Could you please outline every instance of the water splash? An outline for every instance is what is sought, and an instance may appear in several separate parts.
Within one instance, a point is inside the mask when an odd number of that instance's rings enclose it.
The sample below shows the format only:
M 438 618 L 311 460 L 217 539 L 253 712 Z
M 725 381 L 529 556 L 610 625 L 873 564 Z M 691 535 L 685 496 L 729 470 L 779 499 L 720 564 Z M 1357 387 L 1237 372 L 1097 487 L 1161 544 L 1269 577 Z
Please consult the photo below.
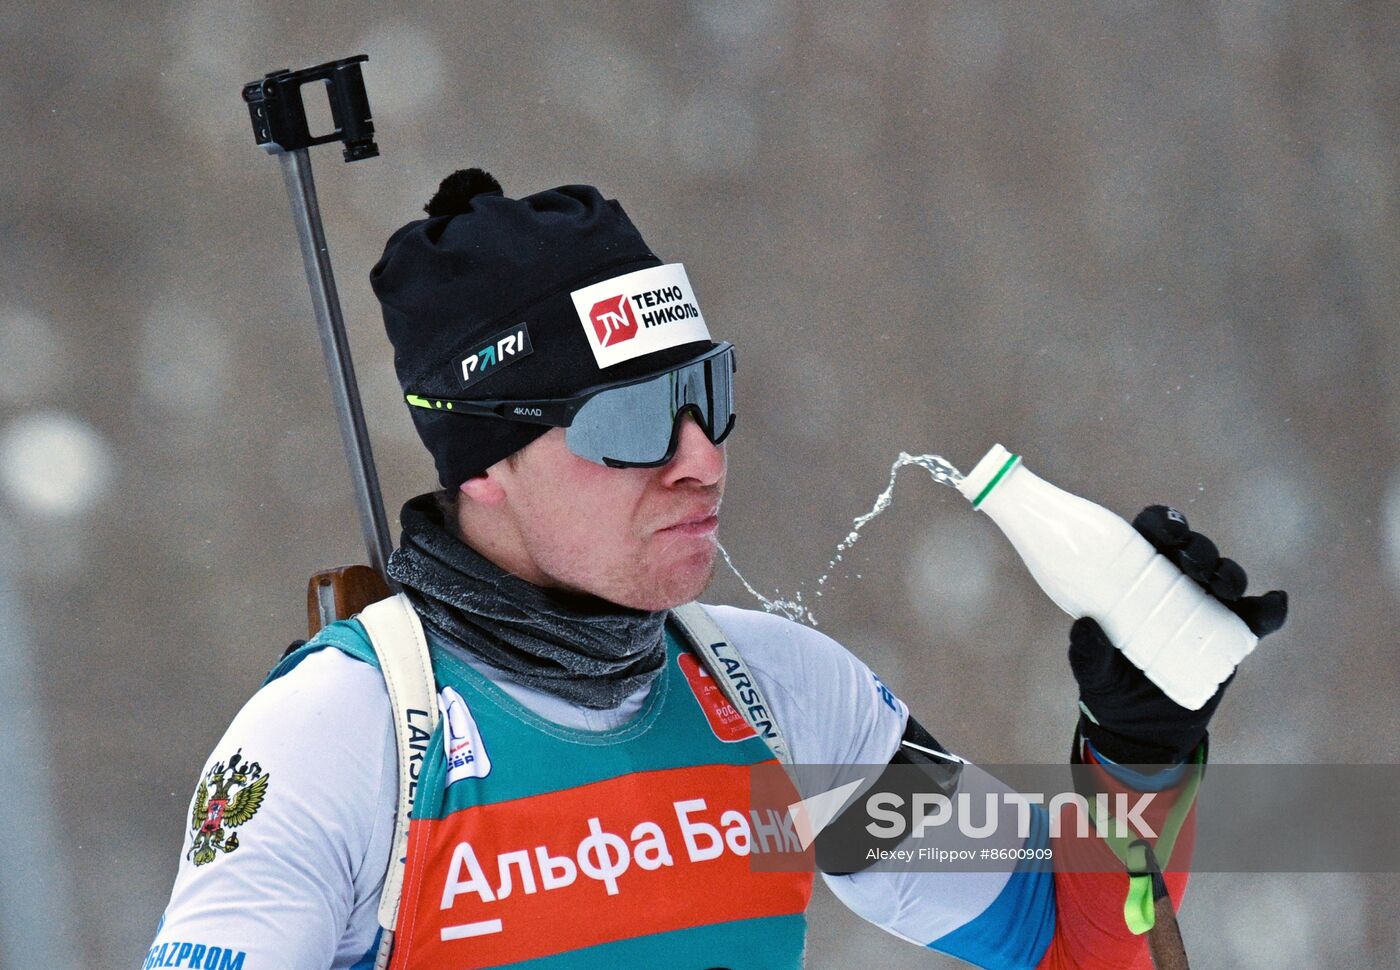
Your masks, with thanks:
M 895 483 L 900 469 L 911 464 L 926 469 L 935 482 L 956 487 L 963 481 L 963 475 L 947 460 L 937 455 L 912 455 L 902 451 L 891 467 L 889 481 L 886 487 L 877 497 L 870 511 L 854 519 L 851 530 L 837 546 L 833 557 L 828 563 L 824 572 L 816 581 L 815 597 L 820 597 L 833 572 L 844 556 L 858 542 L 862 529 L 892 506 Z M 727 565 L 749 593 L 754 596 L 767 612 L 781 615 L 789 619 L 818 627 L 814 611 L 803 602 L 803 586 L 799 587 L 791 597 L 785 597 L 780 590 L 774 590 L 774 598 L 765 597 L 742 575 L 723 546 L 718 545 Z
M 769 599 L 757 590 L 743 575 L 734 564 L 728 552 L 722 544 L 717 543 L 718 548 L 726 564 L 747 590 L 763 607 L 766 612 L 778 614 L 798 622 L 807 622 L 816 627 L 815 617 L 801 604 L 801 593 L 799 589 L 795 601 L 782 598 L 780 591 L 775 591 L 776 599 Z

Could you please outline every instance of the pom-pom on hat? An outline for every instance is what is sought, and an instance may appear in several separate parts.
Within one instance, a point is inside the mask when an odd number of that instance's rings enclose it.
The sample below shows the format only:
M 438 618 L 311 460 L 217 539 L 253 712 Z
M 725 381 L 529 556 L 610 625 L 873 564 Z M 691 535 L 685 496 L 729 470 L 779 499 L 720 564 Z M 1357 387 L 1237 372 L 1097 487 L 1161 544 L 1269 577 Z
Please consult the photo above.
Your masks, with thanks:
M 498 181 L 488 173 L 480 169 L 474 168 L 455 172 L 442 181 L 437 192 L 423 209 L 429 217 L 450 216 L 466 213 L 473 197 L 484 194 L 503 195 L 503 191 Z
M 693 318 L 666 305 L 641 332 L 633 308 L 592 300 L 613 288 L 573 295 L 593 284 L 662 266 L 616 200 L 605 199 L 592 185 L 565 185 L 516 200 L 507 198 L 497 180 L 481 169 L 465 169 L 446 177 L 426 207 L 427 218 L 410 222 L 392 234 L 370 276 L 395 353 L 395 368 L 404 393 L 436 398 L 516 400 L 567 397 L 593 386 L 662 372 L 714 348 L 678 265 L 656 272 L 680 275 Z M 434 458 L 441 484 L 451 490 L 550 430 L 542 426 L 409 407 L 417 432 Z M 622 338 L 589 316 L 589 306 L 613 310 L 633 328 Z M 624 280 L 616 288 L 622 299 L 632 302 Z M 633 279 L 650 282 L 649 273 Z

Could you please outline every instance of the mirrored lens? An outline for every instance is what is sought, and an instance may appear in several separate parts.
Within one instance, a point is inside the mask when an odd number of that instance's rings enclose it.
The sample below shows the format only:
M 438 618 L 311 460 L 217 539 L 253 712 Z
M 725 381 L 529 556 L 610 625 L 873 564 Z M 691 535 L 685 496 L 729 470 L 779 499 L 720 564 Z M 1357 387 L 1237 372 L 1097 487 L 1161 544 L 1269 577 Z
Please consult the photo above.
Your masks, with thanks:
M 712 442 L 719 443 L 730 429 L 733 415 L 732 347 L 720 353 L 639 383 L 600 392 L 586 402 L 566 430 L 566 442 L 572 452 L 597 463 L 636 466 L 655 466 L 670 460 L 679 414 L 690 409 Z

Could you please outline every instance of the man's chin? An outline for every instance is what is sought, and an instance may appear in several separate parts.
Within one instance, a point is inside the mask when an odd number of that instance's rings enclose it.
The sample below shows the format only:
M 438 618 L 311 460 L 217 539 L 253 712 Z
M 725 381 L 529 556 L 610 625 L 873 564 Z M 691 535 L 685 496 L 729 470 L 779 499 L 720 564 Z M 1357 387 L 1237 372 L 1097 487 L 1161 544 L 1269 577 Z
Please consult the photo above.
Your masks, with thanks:
M 643 589 L 637 590 L 637 603 L 631 604 L 634 608 L 654 612 L 670 609 L 697 599 L 711 583 L 717 566 L 717 551 L 712 545 L 707 554 L 697 556 L 683 563 L 677 563 L 667 575 L 652 578 Z

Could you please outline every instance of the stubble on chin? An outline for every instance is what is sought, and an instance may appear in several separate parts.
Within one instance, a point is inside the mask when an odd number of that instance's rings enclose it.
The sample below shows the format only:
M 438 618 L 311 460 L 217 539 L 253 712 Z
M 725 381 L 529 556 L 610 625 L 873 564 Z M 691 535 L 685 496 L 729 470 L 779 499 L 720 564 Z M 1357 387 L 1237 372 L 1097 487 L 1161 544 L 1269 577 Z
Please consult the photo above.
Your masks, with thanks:
M 717 547 L 712 548 L 703 569 L 688 570 L 685 574 L 676 576 L 676 580 L 671 589 L 665 591 L 665 604 L 653 607 L 653 609 L 670 609 L 696 599 L 708 588 L 716 572 L 718 561 L 718 552 Z M 657 591 L 653 580 L 648 588 L 654 595 Z M 644 578 L 642 582 L 647 583 L 648 579 Z
M 709 586 L 716 568 L 716 556 L 711 556 L 702 568 L 698 565 L 686 570 L 674 569 L 668 573 L 645 568 L 633 571 L 625 578 L 618 576 L 609 593 L 598 593 L 606 600 L 628 608 L 650 612 L 661 612 L 692 601 Z

